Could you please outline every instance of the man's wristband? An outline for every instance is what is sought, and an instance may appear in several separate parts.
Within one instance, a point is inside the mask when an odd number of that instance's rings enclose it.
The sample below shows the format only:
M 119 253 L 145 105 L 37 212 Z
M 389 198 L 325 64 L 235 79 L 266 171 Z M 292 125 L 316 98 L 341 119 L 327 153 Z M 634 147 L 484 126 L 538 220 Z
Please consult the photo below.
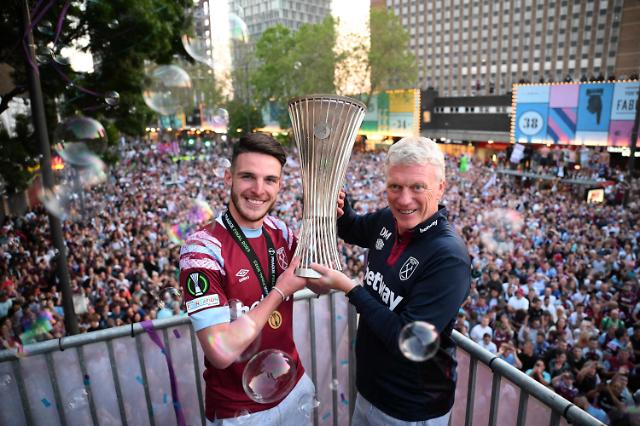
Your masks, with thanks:
M 274 286 L 272 289 L 279 293 L 282 298 L 282 302 L 284 302 L 286 300 L 286 296 L 283 291 L 278 288 Z

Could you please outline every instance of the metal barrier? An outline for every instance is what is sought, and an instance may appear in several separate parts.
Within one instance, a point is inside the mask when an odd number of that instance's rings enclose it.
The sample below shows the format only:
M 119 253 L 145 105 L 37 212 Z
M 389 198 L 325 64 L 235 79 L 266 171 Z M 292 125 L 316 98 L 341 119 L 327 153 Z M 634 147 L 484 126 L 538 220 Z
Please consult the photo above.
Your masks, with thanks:
M 202 380 L 203 353 L 187 317 L 173 317 L 152 322 L 155 332 L 161 336 L 163 347 L 159 348 L 139 323 L 25 346 L 23 355 L 12 351 L 0 351 L 0 425 L 177 425 L 174 403 L 179 404 L 187 425 L 204 425 L 204 384 Z M 534 424 L 565 425 L 568 421 L 580 425 L 597 425 L 601 424 L 586 413 L 456 332 L 454 338 L 458 345 L 458 385 L 450 425 L 523 425 Z M 355 400 L 355 362 L 354 347 L 357 319 L 356 312 L 341 292 L 319 297 L 308 291 L 296 293 L 294 307 L 294 338 L 303 363 L 316 386 L 317 396 L 321 404 L 313 415 L 314 425 L 348 425 Z M 175 373 L 179 398 L 172 400 L 168 363 L 170 359 Z
M 458 379 L 456 391 L 456 401 L 453 408 L 450 425 L 487 425 L 491 426 L 498 425 L 548 425 L 553 426 L 573 424 L 583 426 L 604 425 L 586 412 L 509 364 L 455 330 L 452 336 L 457 345 L 458 370 Z

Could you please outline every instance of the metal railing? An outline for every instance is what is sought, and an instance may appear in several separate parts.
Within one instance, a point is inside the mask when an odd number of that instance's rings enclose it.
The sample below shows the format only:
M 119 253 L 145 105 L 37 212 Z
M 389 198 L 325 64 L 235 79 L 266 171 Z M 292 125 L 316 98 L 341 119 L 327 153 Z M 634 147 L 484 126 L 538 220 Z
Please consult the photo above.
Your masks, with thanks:
M 583 426 L 604 425 L 583 410 L 482 347 L 454 329 L 453 338 L 458 346 L 458 379 L 456 391 L 456 402 L 452 411 L 451 424 L 458 425 L 518 425 L 547 425 L 554 426 L 572 424 Z
M 153 321 L 153 327 L 163 345 L 160 349 L 140 323 L 27 345 L 22 354 L 11 351 L 0 351 L 0 425 L 177 425 L 176 410 L 178 406 L 188 425 L 205 425 L 204 406 L 204 384 L 201 376 L 204 359 L 202 351 L 187 317 L 174 317 Z M 455 331 L 454 339 L 458 345 L 458 385 L 450 425 L 520 425 L 535 424 L 564 425 L 569 421 L 574 424 L 588 426 L 601 424 L 586 413 Z M 313 424 L 347 425 L 355 403 L 355 359 L 354 348 L 357 313 L 340 292 L 318 298 L 312 292 L 304 291 L 295 295 L 294 312 L 294 337 L 302 360 L 315 385 L 321 406 L 313 412 Z M 178 390 L 176 399 L 170 389 L 170 370 L 174 371 Z

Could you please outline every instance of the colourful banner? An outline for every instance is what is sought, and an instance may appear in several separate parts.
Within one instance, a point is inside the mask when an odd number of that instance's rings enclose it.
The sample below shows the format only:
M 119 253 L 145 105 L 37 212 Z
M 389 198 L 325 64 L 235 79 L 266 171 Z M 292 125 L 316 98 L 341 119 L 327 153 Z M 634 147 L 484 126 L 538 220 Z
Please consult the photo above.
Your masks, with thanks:
M 625 146 L 629 146 L 634 119 L 640 82 L 592 82 L 543 85 L 516 85 L 514 91 L 515 119 L 512 123 L 512 142 L 533 143 Z M 640 137 L 636 143 L 640 143 Z

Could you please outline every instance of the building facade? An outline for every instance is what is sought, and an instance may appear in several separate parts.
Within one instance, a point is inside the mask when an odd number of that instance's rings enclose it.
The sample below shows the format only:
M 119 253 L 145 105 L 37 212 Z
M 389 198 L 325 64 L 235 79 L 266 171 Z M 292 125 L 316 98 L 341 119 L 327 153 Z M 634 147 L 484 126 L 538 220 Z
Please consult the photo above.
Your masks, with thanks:
M 248 28 L 250 40 L 254 43 L 267 28 L 280 24 L 290 29 L 296 30 L 302 25 L 306 23 L 319 23 L 327 16 L 331 14 L 331 0 L 232 0 L 232 10 L 240 10 L 243 18 Z
M 640 65 L 640 49 L 637 36 L 640 22 L 640 2 L 627 0 L 538 0 L 469 1 L 447 0 L 387 0 L 381 5 L 399 16 L 411 35 L 410 49 L 415 53 L 419 68 L 419 80 L 422 88 L 434 87 L 443 96 L 464 96 L 502 94 L 510 91 L 512 84 L 524 80 L 528 82 L 578 80 L 582 78 L 624 78 L 638 72 Z M 374 0 L 372 6 L 380 5 L 381 1 Z

